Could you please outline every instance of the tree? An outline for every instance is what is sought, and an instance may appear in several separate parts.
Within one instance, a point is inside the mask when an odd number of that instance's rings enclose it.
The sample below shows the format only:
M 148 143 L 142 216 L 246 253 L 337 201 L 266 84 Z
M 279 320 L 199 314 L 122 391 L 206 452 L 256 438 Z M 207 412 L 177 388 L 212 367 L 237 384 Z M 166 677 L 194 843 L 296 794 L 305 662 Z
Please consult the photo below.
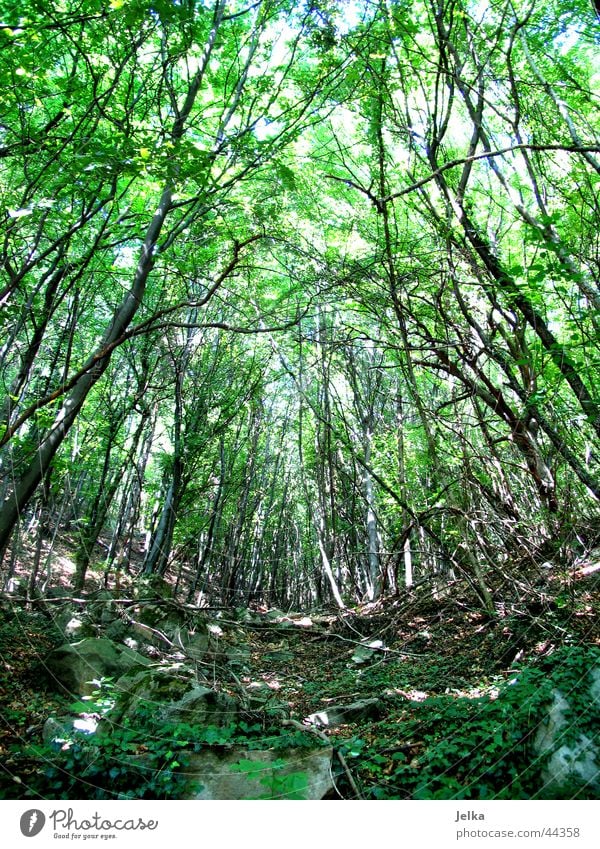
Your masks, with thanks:
M 176 577 L 177 592 L 190 600 L 209 596 L 232 605 L 260 596 L 278 604 L 351 604 L 425 580 L 444 593 L 457 576 L 468 581 L 481 605 L 492 614 L 499 572 L 549 546 L 574 546 L 599 506 L 598 277 L 597 235 L 600 144 L 594 124 L 594 11 L 584 4 L 503 2 L 472 7 L 461 0 L 356 3 L 216 0 L 212 3 L 44 4 L 31 0 L 22 8 L 6 2 L 2 10 L 0 182 L 6 224 L 1 244 L 2 398 L 0 549 L 31 533 L 40 552 L 46 527 L 78 530 L 78 588 L 82 587 L 99 538 L 110 539 L 106 571 L 126 565 L 135 539 L 144 540 L 144 573 Z
M 54 420 L 36 440 L 34 457 L 26 458 L 5 495 L 0 528 L 0 550 L 4 549 L 19 515 L 39 485 L 95 383 L 102 377 L 115 350 L 131 334 L 130 325 L 142 306 L 155 300 L 147 284 L 167 270 L 172 245 L 184 234 L 195 240 L 237 184 L 262 165 L 295 134 L 324 80 L 322 74 L 299 73 L 301 86 L 287 80 L 293 69 L 288 59 L 278 68 L 264 66 L 276 23 L 290 15 L 289 3 L 266 2 L 228 12 L 225 0 L 216 0 L 211 11 L 203 7 L 126 4 L 87 17 L 51 9 L 49 23 L 44 23 L 46 11 L 34 3 L 26 26 L 6 27 L 3 37 L 15 44 L 6 73 L 27 78 L 27 88 L 20 93 L 7 130 L 8 185 L 15 184 L 19 197 L 4 243 L 3 266 L 7 281 L 3 294 L 9 309 L 45 292 L 40 324 L 36 319 L 33 343 L 14 366 L 13 390 L 19 393 L 39 349 L 39 340 L 57 302 L 76 282 L 89 299 L 89 281 L 107 268 L 123 268 L 111 282 L 123 286 L 124 296 L 109 311 L 101 338 L 77 369 L 44 397 L 19 410 L 24 398 L 10 394 L 5 408 L 10 412 L 2 442 L 6 444 L 41 407 L 62 398 Z M 260 234 L 248 234 L 248 222 L 231 217 L 224 229 L 234 232 L 231 261 L 197 292 L 186 292 L 182 301 L 203 307 L 239 263 L 243 248 L 256 240 Z M 24 103 L 35 112 L 43 87 L 46 100 L 61 102 L 51 120 L 21 122 Z M 27 42 L 43 40 L 40 67 L 22 68 Z M 255 132 L 260 121 L 273 121 L 278 128 L 261 143 Z M 21 242 L 33 241 L 33 248 L 17 266 Z M 73 179 L 72 168 L 63 168 L 69 156 L 84 179 Z M 32 172 L 30 154 L 34 148 L 39 156 Z M 219 250 L 210 256 L 213 268 L 218 264 Z M 53 178 L 52 201 L 47 195 Z M 80 314 L 73 331 L 84 321 Z M 104 57 L 115 67 L 109 72 Z M 276 96 L 287 100 L 283 109 Z M 303 33 L 294 36 L 297 47 Z M 184 197 L 175 194 L 184 185 Z

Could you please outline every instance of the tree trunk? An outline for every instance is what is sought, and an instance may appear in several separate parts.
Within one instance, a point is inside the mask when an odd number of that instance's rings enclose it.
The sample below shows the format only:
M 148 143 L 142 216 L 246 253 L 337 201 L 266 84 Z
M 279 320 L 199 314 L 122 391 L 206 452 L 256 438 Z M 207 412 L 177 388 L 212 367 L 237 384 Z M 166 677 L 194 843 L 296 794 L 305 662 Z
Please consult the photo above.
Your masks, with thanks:
M 147 282 L 153 267 L 159 238 L 172 205 L 172 200 L 177 174 L 177 167 L 163 190 L 157 209 L 146 231 L 132 285 L 117 309 L 113 319 L 96 351 L 88 359 L 69 393 L 65 398 L 50 430 L 41 441 L 29 466 L 13 484 L 0 510 L 0 553 L 3 553 L 18 518 L 48 471 L 55 455 L 77 417 L 90 391 L 106 371 L 113 351 L 132 321 L 144 297 Z M 171 132 L 171 143 L 176 147 L 183 137 L 185 127 L 205 73 L 224 11 L 224 4 L 218 0 L 215 9 L 214 23 L 199 68 L 189 85 L 183 104 L 176 117 Z

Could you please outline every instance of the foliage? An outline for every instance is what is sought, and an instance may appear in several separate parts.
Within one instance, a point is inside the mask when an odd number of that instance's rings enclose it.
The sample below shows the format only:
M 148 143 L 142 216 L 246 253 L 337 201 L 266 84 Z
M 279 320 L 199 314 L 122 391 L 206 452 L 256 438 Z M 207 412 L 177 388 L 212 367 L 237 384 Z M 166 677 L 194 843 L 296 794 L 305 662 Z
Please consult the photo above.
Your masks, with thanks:
M 598 242 L 597 19 L 588 0 L 409 3 L 208 0 L 202 3 L 0 0 L 0 337 L 0 561 L 7 584 L 20 562 L 20 546 L 37 551 L 25 571 L 30 592 L 44 585 L 42 561 L 58 534 L 72 533 L 77 541 L 75 591 L 154 574 L 166 580 L 180 599 L 227 606 L 259 601 L 286 609 L 360 604 L 423 582 L 450 593 L 457 577 L 470 583 L 472 603 L 490 615 L 538 585 L 543 564 L 555 557 L 567 573 L 598 538 L 600 452 Z
M 345 754 L 356 766 L 372 798 L 455 799 L 519 799 L 546 798 L 540 772 L 547 754 L 535 757 L 533 741 L 546 716 L 554 690 L 560 691 L 572 706 L 566 718 L 568 730 L 561 734 L 560 745 L 572 743 L 581 732 L 593 736 L 596 717 L 587 707 L 591 682 L 590 671 L 597 667 L 600 657 L 599 650 L 567 646 L 534 665 L 517 672 L 500 686 L 497 695 L 474 698 L 438 695 L 412 705 L 409 716 L 405 711 L 374 728 L 372 745 L 367 747 L 364 739 L 356 738 L 343 744 Z M 586 790 L 574 786 L 573 795 L 585 799 Z
M 56 798 L 128 799 L 137 798 L 176 798 L 183 792 L 186 782 L 185 775 L 178 771 L 185 759 L 180 757 L 176 747 L 170 747 L 162 740 L 147 740 L 133 730 L 118 730 L 108 738 L 95 738 L 89 741 L 74 740 L 70 743 L 64 744 L 59 752 L 52 748 L 32 747 L 26 754 L 47 764 L 38 780 L 29 783 L 28 792 Z
M 97 732 L 89 735 L 74 731 L 66 735 L 67 739 L 44 745 L 29 745 L 23 750 L 13 746 L 14 768 L 26 769 L 29 773 L 24 790 L 25 796 L 39 795 L 52 798 L 129 799 L 184 798 L 189 779 L 186 770 L 191 754 L 211 749 L 220 751 L 238 747 L 248 750 L 286 751 L 309 746 L 314 749 L 315 741 L 308 735 L 276 725 L 269 727 L 263 722 L 250 724 L 242 720 L 225 726 L 199 726 L 181 722 L 171 723 L 158 720 L 155 703 L 139 703 L 134 727 L 127 718 L 117 725 L 110 724 L 110 710 L 114 705 L 114 691 L 110 681 L 104 680 L 98 690 L 84 702 L 75 702 L 68 707 L 77 715 L 104 719 Z M 265 794 L 258 798 L 304 798 L 306 794 L 306 776 L 302 773 L 280 774 L 285 762 L 279 758 L 268 766 L 274 770 L 273 776 L 264 781 Z M 239 771 L 264 770 L 264 764 L 251 761 L 240 761 Z
M 306 773 L 299 771 L 284 774 L 280 773 L 287 763 L 283 760 L 277 759 L 268 764 L 269 776 L 263 777 L 266 767 L 264 762 L 243 759 L 231 767 L 231 771 L 241 773 L 251 777 L 259 777 L 259 783 L 265 787 L 265 792 L 254 798 L 259 799 L 279 799 L 298 800 L 307 798 L 308 785 Z

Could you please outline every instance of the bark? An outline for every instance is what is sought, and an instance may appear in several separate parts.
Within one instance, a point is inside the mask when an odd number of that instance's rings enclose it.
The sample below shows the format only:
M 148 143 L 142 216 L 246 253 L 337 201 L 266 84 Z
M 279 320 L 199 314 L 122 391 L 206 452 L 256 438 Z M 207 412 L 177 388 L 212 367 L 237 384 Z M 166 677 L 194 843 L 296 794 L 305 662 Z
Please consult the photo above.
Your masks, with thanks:
M 182 362 L 175 364 L 175 393 L 173 454 L 171 475 L 159 521 L 145 562 L 143 571 L 147 574 L 155 574 L 163 575 L 167 568 L 177 516 L 184 489 L 184 449 L 182 436 L 183 416 L 183 383 L 184 371 L 189 357 L 191 334 L 188 334 L 188 343 L 182 357 Z
M 205 540 L 197 560 L 195 579 L 188 590 L 187 602 L 191 603 L 195 594 L 198 590 L 201 578 L 205 578 L 203 586 L 206 586 L 206 568 L 213 551 L 213 545 L 216 531 L 220 523 L 222 508 L 223 493 L 225 484 L 226 473 L 225 450 L 224 440 L 221 436 L 220 447 L 220 470 L 217 488 L 210 510 L 210 518 Z

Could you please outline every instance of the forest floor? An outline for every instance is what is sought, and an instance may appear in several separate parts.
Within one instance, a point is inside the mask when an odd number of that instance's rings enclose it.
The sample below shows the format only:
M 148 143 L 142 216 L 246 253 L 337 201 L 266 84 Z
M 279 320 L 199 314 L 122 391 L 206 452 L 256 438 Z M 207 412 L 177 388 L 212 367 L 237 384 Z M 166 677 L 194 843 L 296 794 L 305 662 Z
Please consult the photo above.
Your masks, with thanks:
M 436 597 L 429 587 L 419 588 L 345 611 L 310 611 L 295 614 L 293 624 L 288 617 L 245 624 L 234 618 L 234 611 L 219 610 L 214 616 L 224 629 L 229 625 L 244 629 L 247 656 L 240 681 L 245 685 L 258 681 L 268 685 L 277 704 L 283 704 L 292 720 L 302 724 L 308 716 L 365 699 L 379 699 L 373 711 L 332 728 L 321 726 L 321 734 L 331 738 L 349 768 L 339 781 L 343 798 L 412 798 L 415 790 L 406 772 L 417 769 L 434 735 L 447 733 L 452 716 L 460 726 L 462 719 L 454 710 L 457 703 L 491 704 L 500 688 L 525 665 L 538 662 L 563 646 L 600 647 L 600 598 L 583 570 L 577 579 L 544 576 L 542 590 L 497 606 L 495 617 L 480 610 L 466 592 Z M 26 754 L 31 743 L 39 740 L 46 718 L 64 713 L 67 701 L 46 685 L 44 658 L 51 649 L 65 640 L 47 610 L 3 597 L 0 608 L 0 758 L 8 785 L 16 792 L 41 765 Z M 53 575 L 64 593 L 71 575 L 71 563 L 67 548 L 59 552 Z M 203 673 L 216 689 L 231 690 L 231 683 L 218 664 Z M 352 659 L 358 645 L 377 642 L 371 656 L 361 664 Z M 453 775 L 465 752 L 447 767 Z M 435 705 L 435 712 L 423 712 L 422 706 Z M 451 796 L 450 787 L 438 792 Z M 484 722 L 496 722 L 493 715 Z

